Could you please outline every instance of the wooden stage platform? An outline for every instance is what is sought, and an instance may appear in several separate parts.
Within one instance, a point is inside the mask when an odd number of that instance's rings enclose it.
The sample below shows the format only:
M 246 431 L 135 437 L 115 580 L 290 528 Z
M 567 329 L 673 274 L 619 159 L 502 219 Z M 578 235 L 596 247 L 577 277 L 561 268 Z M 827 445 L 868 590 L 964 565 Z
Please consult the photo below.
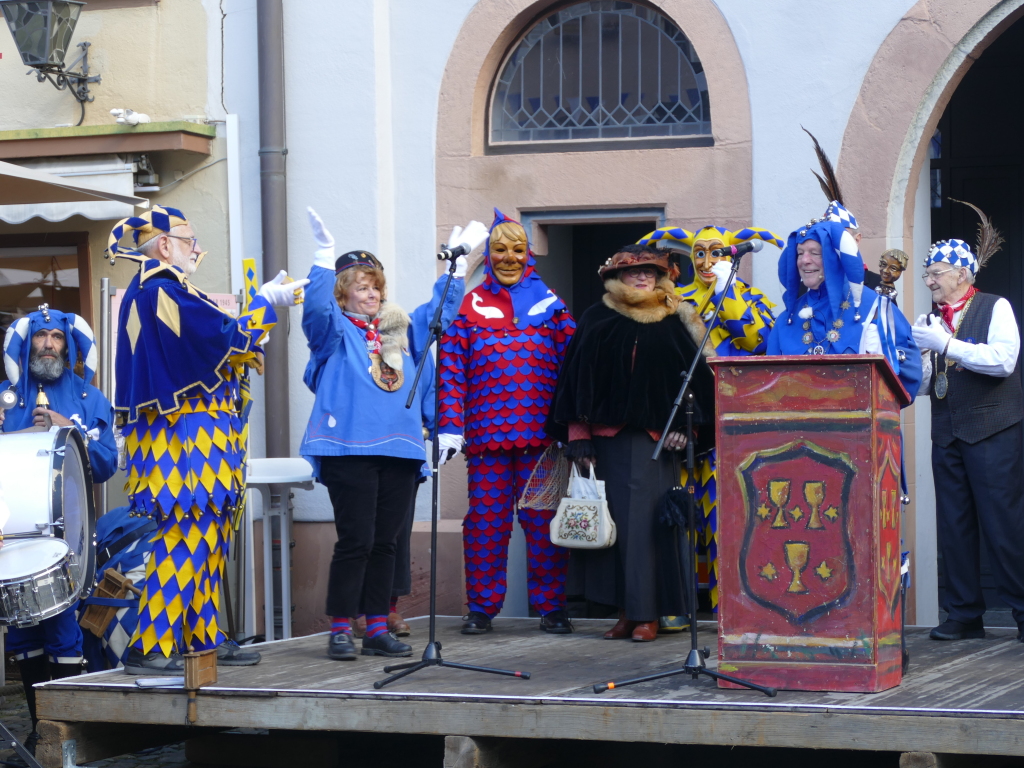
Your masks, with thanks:
M 847 749 L 984 755 L 1024 755 L 1024 649 L 1012 630 L 990 630 L 989 638 L 951 643 L 931 642 L 925 629 L 908 629 L 911 669 L 901 687 L 875 694 L 781 692 L 772 700 L 756 692 L 720 690 L 710 678 L 679 676 L 594 695 L 592 684 L 681 665 L 689 645 L 688 634 L 665 636 L 646 644 L 601 639 L 609 620 L 577 620 L 574 636 L 551 636 L 538 631 L 536 619 L 496 619 L 494 632 L 483 636 L 461 636 L 458 617 L 440 618 L 438 635 L 447 661 L 530 670 L 530 681 L 437 667 L 422 671 L 379 691 L 372 688 L 387 660 L 375 656 L 342 663 L 327 659 L 325 634 L 262 644 L 263 663 L 249 668 L 220 668 L 218 684 L 200 691 L 196 733 L 212 729 L 265 728 L 299 731 L 427 734 L 476 739 L 576 739 L 610 742 Z M 39 718 L 58 723 L 43 732 L 44 741 L 84 735 L 93 724 L 137 724 L 151 734 L 166 726 L 180 734 L 187 700 L 183 690 L 137 688 L 133 678 L 117 670 L 49 683 L 38 690 Z M 426 639 L 426 619 L 412 620 L 414 659 L 418 659 Z M 716 648 L 715 624 L 702 622 L 701 646 Z M 79 745 L 80 760 L 95 759 L 108 746 L 86 756 Z M 111 726 L 94 726 L 98 734 Z

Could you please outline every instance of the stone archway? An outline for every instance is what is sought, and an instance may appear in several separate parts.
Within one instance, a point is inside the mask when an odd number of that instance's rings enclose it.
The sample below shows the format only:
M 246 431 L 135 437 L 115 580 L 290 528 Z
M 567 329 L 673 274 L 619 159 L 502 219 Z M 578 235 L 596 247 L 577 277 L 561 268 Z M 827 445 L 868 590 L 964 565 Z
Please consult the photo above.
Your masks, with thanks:
M 549 0 L 480 0 L 469 13 L 457 39 L 443 76 L 438 115 L 438 141 L 436 150 L 437 232 L 442 241 L 453 226 L 471 217 L 489 221 L 491 204 L 513 216 L 524 211 L 624 209 L 656 206 L 664 210 L 666 225 L 694 227 L 712 220 L 727 225 L 748 225 L 752 210 L 752 126 L 747 81 L 739 50 L 727 23 L 712 0 L 640 0 L 674 21 L 688 36 L 703 63 L 712 107 L 713 146 L 651 149 L 625 144 L 608 150 L 587 152 L 567 147 L 565 151 L 489 155 L 486 150 L 486 117 L 491 86 L 509 48 L 542 12 L 560 4 Z M 684 179 L 697 179 L 698 183 L 680 183 Z
M 861 251 L 874 255 L 889 247 L 900 248 L 913 256 L 903 282 L 901 303 L 912 320 L 920 264 L 916 257 L 928 243 L 915 243 L 914 232 L 919 180 L 927 158 L 928 141 L 959 83 L 978 56 L 1011 25 L 1024 15 L 1024 0 L 918 0 L 891 31 L 876 54 L 866 74 L 845 131 L 837 169 L 848 204 L 857 213 L 864 238 Z M 904 539 L 914 551 L 914 581 L 918 588 L 908 599 L 908 622 L 928 623 L 938 619 L 936 550 L 930 460 L 930 407 L 926 402 L 904 411 L 905 450 L 912 502 L 905 517 Z

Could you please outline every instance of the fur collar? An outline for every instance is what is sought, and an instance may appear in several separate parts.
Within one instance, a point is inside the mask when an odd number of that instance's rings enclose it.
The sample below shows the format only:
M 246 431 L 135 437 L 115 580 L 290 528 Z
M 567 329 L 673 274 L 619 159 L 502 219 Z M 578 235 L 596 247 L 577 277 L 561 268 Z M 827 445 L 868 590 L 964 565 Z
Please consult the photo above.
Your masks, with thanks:
M 615 311 L 637 322 L 646 324 L 659 322 L 675 312 L 679 300 L 674 293 L 674 284 L 666 278 L 660 279 L 653 291 L 641 291 L 628 286 L 616 278 L 610 278 L 604 281 L 606 292 L 603 297 L 604 304 Z
M 610 278 L 605 281 L 606 292 L 602 300 L 607 307 L 639 323 L 656 323 L 673 314 L 677 315 L 697 345 L 703 338 L 706 329 L 703 322 L 692 305 L 676 296 L 674 283 L 667 278 L 661 278 L 653 291 L 640 291 L 626 285 L 616 278 Z M 710 344 L 705 346 L 703 354 L 708 357 L 714 355 Z
M 399 371 L 403 370 L 403 354 L 408 356 L 408 341 L 407 332 L 411 321 L 408 315 L 395 302 L 385 302 L 378 314 L 378 329 L 381 336 L 381 356 L 384 362 L 394 370 Z

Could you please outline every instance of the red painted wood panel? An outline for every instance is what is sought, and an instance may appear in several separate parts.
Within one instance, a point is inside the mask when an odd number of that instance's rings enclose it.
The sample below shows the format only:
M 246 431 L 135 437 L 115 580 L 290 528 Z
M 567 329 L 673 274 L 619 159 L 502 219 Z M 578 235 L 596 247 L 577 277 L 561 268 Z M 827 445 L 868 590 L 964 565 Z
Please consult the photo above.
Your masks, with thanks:
M 899 404 L 905 396 L 883 358 L 860 356 L 815 357 L 759 357 L 712 360 L 716 378 L 720 558 L 719 669 L 761 683 L 794 690 L 875 691 L 898 685 L 901 679 L 899 581 L 900 546 L 900 465 Z

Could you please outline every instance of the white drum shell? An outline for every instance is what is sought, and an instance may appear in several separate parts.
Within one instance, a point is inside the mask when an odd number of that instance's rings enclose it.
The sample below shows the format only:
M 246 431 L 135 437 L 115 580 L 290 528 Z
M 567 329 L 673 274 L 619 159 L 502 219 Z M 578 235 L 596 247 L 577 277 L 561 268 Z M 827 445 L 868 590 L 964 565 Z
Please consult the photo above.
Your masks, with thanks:
M 0 437 L 0 480 L 11 516 L 4 528 L 5 544 L 0 551 L 0 625 L 29 626 L 62 612 L 91 590 L 95 572 L 95 511 L 93 503 L 91 473 L 84 441 L 74 428 L 55 428 L 47 432 L 15 433 Z M 31 568 L 32 558 L 36 558 L 36 568 Z M 38 535 L 20 539 L 19 535 Z

